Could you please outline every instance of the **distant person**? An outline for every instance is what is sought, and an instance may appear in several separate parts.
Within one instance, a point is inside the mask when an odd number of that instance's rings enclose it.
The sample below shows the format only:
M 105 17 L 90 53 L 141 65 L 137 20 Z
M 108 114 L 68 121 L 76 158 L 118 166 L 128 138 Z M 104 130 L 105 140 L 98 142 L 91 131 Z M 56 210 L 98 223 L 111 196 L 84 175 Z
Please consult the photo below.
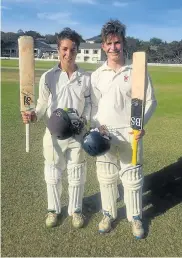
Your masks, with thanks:
M 84 152 L 81 146 L 81 141 L 84 130 L 84 121 L 90 120 L 90 76 L 76 65 L 75 61 L 78 51 L 81 37 L 78 33 L 66 27 L 58 36 L 58 43 L 59 64 L 46 72 L 41 76 L 39 86 L 39 95 L 35 112 L 26 112 L 22 113 L 24 123 L 39 121 L 45 115 L 47 125 L 43 139 L 44 171 L 45 179 L 47 186 L 47 200 L 48 202 L 46 224 L 47 227 L 53 227 L 57 225 L 58 217 L 61 213 L 61 205 L 62 177 L 63 173 L 67 168 L 69 198 L 68 213 L 72 218 L 73 227 L 78 228 L 82 227 L 84 223 L 84 218 L 82 214 L 82 203 L 86 178 L 86 164 Z
M 98 127 L 101 131 L 105 130 L 105 134 L 111 136 L 111 149 L 104 155 L 98 156 L 96 164 L 97 170 L 97 175 L 100 186 L 103 215 L 103 218 L 99 224 L 99 232 L 104 233 L 110 231 L 112 223 L 117 217 L 116 198 L 117 200 L 117 180 L 119 176 L 123 184 L 124 190 L 124 200 L 126 207 L 127 219 L 132 225 L 132 231 L 134 236 L 139 239 L 144 237 L 144 231 L 142 223 L 142 195 L 143 175 L 142 166 L 139 165 L 135 166 L 131 166 L 132 150 L 131 146 L 133 137 L 130 125 L 131 107 L 131 79 L 132 65 L 127 65 L 124 55 L 124 50 L 126 49 L 125 26 L 117 20 L 111 20 L 103 25 L 101 32 L 102 42 L 102 47 L 107 57 L 107 61 L 91 75 L 91 81 L 92 85 L 91 96 L 92 107 L 91 118 L 91 125 L 93 128 Z M 146 105 L 144 119 L 145 126 L 153 114 L 156 107 L 156 101 L 151 80 L 148 76 L 148 83 L 146 97 Z M 142 129 L 136 137 L 139 145 L 138 154 L 138 158 L 139 164 L 142 164 L 142 138 L 146 133 Z M 120 164 L 118 167 L 118 160 Z

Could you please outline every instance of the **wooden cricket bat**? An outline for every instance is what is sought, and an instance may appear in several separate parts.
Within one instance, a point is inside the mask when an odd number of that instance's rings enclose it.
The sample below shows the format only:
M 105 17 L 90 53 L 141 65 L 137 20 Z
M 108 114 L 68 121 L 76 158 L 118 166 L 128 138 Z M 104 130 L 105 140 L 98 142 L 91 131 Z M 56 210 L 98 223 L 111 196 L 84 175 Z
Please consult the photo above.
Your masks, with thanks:
M 142 128 L 143 130 L 143 123 L 145 107 L 145 95 L 147 83 L 147 64 L 146 53 L 144 52 L 134 52 L 133 55 L 132 77 L 131 81 L 132 85 L 132 90 L 131 111 L 131 121 L 130 121 L 133 132 L 132 155 L 132 165 L 137 165 L 138 163 L 137 158 L 138 142 L 139 141 L 135 140 L 135 137 Z
M 34 89 L 35 73 L 34 52 L 34 41 L 32 37 L 30 36 L 22 36 L 18 38 L 19 56 L 19 68 L 20 88 L 20 110 L 21 112 L 26 111 L 31 111 L 35 109 L 35 98 Z M 26 130 L 26 152 L 29 152 L 29 124 L 25 124 Z

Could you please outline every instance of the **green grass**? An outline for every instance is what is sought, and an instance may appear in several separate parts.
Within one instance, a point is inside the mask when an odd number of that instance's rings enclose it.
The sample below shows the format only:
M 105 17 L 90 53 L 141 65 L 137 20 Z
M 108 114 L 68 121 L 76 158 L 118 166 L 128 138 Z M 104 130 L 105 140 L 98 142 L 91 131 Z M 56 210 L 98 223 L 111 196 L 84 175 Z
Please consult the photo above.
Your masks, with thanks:
M 21 121 L 19 110 L 19 93 L 18 70 L 2 69 L 2 160 L 1 183 L 1 233 L 2 239 L 1 257 L 8 257 L 100 257 L 111 256 L 134 257 L 151 256 L 166 257 L 177 257 L 182 256 L 181 238 L 182 226 L 182 196 L 181 192 L 182 186 L 181 174 L 182 170 L 182 162 L 178 159 L 182 156 L 181 152 L 182 140 L 181 134 L 182 122 L 181 116 L 182 104 L 181 98 L 182 94 L 182 68 L 172 68 L 150 67 L 150 73 L 154 83 L 158 105 L 157 110 L 146 128 L 146 135 L 144 139 L 144 169 L 145 175 L 144 198 L 144 219 L 147 236 L 144 240 L 138 241 L 132 238 L 131 229 L 126 220 L 122 201 L 118 202 L 119 219 L 115 222 L 113 231 L 105 236 L 97 233 L 98 224 L 102 216 L 99 210 L 99 187 L 96 176 L 94 159 L 87 157 L 88 163 L 88 175 L 85 189 L 84 210 L 88 222 L 84 228 L 77 231 L 72 228 L 70 219 L 67 215 L 68 196 L 67 191 L 67 176 L 63 176 L 63 193 L 62 197 L 63 215 L 58 227 L 49 230 L 45 228 L 45 217 L 47 205 L 46 194 L 46 187 L 43 172 L 42 139 L 45 127 L 44 122 L 31 125 L 31 139 L 30 154 L 25 153 L 25 143 L 24 126 Z M 38 79 L 43 71 L 36 71 L 36 95 L 38 91 Z
M 35 63 L 35 68 L 37 69 L 41 68 L 42 69 L 49 69 L 56 65 L 58 62 L 57 60 L 51 61 L 47 61 L 41 60 L 43 61 L 36 60 Z M 8 67 L 6 68 L 10 67 L 12 68 L 17 67 L 18 69 L 18 61 L 19 63 L 18 59 L 7 59 L 5 60 L 1 60 L 1 66 L 4 67 Z M 84 68 L 85 70 L 90 71 L 94 70 L 96 68 L 97 64 L 87 63 L 78 63 L 78 64 L 80 68 Z

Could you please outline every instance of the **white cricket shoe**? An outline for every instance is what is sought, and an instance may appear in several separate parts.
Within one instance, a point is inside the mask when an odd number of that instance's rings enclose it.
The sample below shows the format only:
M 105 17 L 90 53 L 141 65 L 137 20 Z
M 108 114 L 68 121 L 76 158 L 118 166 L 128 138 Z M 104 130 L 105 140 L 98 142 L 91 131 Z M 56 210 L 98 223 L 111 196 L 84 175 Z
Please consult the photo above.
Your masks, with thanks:
M 144 238 L 144 230 L 142 224 L 142 222 L 139 216 L 134 216 L 133 218 L 132 225 L 132 229 L 133 235 L 134 235 L 136 239 L 140 239 Z
M 105 212 L 103 218 L 99 224 L 99 233 L 108 233 L 111 229 L 111 224 L 113 220 L 111 216 L 108 212 Z
M 52 212 L 48 212 L 46 216 L 47 217 L 46 220 L 46 226 L 49 228 L 55 227 L 57 225 L 58 219 L 58 215 L 56 213 Z
M 84 223 L 84 218 L 83 214 L 79 211 L 75 211 L 72 216 L 72 223 L 73 227 L 78 229 L 79 228 L 83 227 Z

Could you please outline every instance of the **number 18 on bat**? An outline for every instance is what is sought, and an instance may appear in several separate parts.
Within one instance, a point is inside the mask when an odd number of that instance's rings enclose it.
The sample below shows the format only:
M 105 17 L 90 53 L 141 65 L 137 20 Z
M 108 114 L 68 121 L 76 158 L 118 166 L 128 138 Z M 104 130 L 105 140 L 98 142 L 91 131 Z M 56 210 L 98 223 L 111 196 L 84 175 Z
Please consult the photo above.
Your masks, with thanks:
M 146 53 L 144 52 L 134 52 L 133 55 L 132 77 L 131 81 L 132 83 L 132 90 L 131 111 L 131 119 L 130 123 L 133 130 L 133 134 L 132 153 L 132 162 L 130 162 L 134 165 L 138 164 L 137 158 L 138 142 L 135 138 L 139 131 L 143 129 L 143 124 L 145 105 L 145 94 L 147 82 L 147 66 Z
M 34 65 L 35 67 L 34 60 L 34 41 L 32 37 L 28 36 L 22 36 L 18 38 L 19 56 L 19 68 L 20 88 L 20 111 L 22 112 L 31 111 L 35 109 L 35 101 L 34 86 L 35 74 L 35 70 Z M 26 124 L 26 152 L 29 152 L 29 124 Z

